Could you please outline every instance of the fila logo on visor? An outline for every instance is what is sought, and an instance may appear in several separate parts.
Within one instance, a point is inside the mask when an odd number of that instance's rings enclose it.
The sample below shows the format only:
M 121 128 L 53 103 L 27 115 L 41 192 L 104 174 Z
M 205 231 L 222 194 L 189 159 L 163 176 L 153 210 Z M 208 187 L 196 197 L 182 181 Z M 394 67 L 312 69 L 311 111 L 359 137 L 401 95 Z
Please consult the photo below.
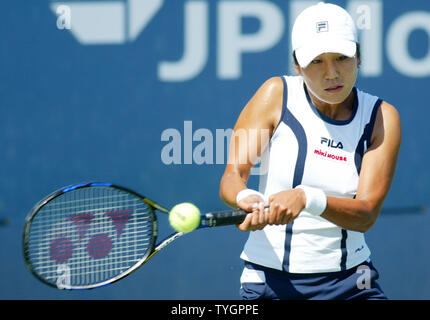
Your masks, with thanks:
M 317 22 L 316 25 L 316 29 L 317 33 L 324 32 L 328 32 L 328 21 L 320 21 L 322 22 Z

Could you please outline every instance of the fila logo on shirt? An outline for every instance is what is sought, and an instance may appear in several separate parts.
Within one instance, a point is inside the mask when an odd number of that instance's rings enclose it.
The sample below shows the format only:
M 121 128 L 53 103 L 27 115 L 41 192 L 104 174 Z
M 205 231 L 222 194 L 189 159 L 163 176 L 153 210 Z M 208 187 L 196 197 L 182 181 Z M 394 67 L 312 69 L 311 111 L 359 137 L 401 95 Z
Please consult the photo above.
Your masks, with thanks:
M 341 141 L 340 140 L 337 144 L 334 140 L 323 137 L 321 137 L 321 144 L 327 144 L 328 147 L 335 148 L 343 149 L 343 145 Z

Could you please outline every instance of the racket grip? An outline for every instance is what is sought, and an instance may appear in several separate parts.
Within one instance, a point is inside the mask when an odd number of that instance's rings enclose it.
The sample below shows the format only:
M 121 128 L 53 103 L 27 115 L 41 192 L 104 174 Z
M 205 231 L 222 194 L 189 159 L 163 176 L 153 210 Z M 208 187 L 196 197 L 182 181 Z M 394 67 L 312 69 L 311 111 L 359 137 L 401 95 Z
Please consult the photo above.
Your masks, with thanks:
M 202 216 L 201 221 L 201 227 L 212 227 L 232 225 L 239 224 L 244 221 L 245 217 L 249 213 L 242 210 L 227 210 L 229 211 L 216 212 L 212 213 L 208 213 Z

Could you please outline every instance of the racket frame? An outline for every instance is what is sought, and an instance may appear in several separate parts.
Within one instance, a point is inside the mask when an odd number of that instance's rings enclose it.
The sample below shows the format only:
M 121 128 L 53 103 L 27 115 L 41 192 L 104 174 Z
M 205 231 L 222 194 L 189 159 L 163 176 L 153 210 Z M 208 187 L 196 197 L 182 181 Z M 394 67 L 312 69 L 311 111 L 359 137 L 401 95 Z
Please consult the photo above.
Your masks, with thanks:
M 58 289 L 77 290 L 86 290 L 101 287 L 115 282 L 129 275 L 135 271 L 150 259 L 154 255 L 173 241 L 185 234 L 182 232 L 174 232 L 157 244 L 158 230 L 158 225 L 157 216 L 155 210 L 168 214 L 170 210 L 162 206 L 130 189 L 115 184 L 103 182 L 86 182 L 61 188 L 42 199 L 35 205 L 27 216 L 25 222 L 22 241 L 23 241 L 23 253 L 26 266 L 35 277 L 44 283 L 50 286 Z M 117 189 L 128 193 L 138 198 L 148 206 L 152 225 L 152 238 L 144 255 L 132 266 L 125 271 L 107 280 L 90 285 L 80 286 L 59 286 L 46 280 L 35 271 L 32 265 L 29 253 L 29 235 L 32 222 L 40 210 L 47 204 L 63 194 L 79 189 L 90 187 L 104 187 Z M 243 221 L 247 212 L 240 210 L 228 210 L 202 214 L 201 221 L 197 229 L 207 228 L 237 224 Z
M 41 200 L 35 205 L 27 216 L 25 220 L 22 242 L 24 260 L 26 265 L 29 270 L 37 279 L 50 286 L 58 289 L 79 290 L 86 290 L 101 287 L 115 282 L 129 275 L 135 271 L 155 253 L 155 246 L 158 235 L 158 225 L 157 216 L 153 210 L 156 209 L 165 213 L 169 213 L 169 210 L 157 204 L 151 200 L 141 195 L 130 189 L 110 183 L 100 182 L 86 182 L 65 187 L 55 191 Z M 117 189 L 131 194 L 147 204 L 149 209 L 149 214 L 152 224 L 152 236 L 148 248 L 143 256 L 132 266 L 125 271 L 107 280 L 95 284 L 80 286 L 65 286 L 60 288 L 57 284 L 48 281 L 38 274 L 33 267 L 30 259 L 29 250 L 29 236 L 32 222 L 40 210 L 48 203 L 60 196 L 68 192 L 87 187 L 104 187 Z

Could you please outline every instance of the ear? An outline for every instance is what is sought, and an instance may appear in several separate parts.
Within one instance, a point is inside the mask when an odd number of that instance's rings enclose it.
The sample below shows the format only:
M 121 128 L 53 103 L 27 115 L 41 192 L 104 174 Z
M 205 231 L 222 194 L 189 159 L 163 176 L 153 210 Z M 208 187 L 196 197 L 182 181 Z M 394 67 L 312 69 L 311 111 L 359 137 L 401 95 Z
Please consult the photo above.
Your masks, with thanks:
M 361 64 L 361 58 L 359 57 L 357 57 L 357 68 L 360 68 Z
M 296 72 L 298 75 L 302 75 L 301 68 L 296 62 L 294 66 Z

